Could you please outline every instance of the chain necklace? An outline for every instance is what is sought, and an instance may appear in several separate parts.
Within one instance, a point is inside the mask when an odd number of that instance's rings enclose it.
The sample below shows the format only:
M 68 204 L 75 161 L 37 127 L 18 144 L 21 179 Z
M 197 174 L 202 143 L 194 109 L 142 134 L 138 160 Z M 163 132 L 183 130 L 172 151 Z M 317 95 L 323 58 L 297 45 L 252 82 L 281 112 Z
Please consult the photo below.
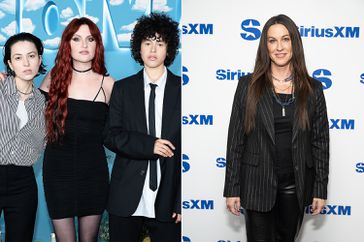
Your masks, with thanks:
M 30 86 L 32 87 L 30 92 L 23 92 L 19 90 L 17 86 L 16 87 L 17 92 L 18 92 L 24 95 L 29 95 L 33 93 L 33 84 Z
M 284 88 L 280 88 L 273 84 L 274 88 L 281 92 L 283 92 L 287 90 L 293 86 L 291 81 L 290 85 Z
M 286 78 L 282 80 L 277 78 L 272 74 L 271 76 L 273 77 L 271 78 L 281 83 L 283 83 L 291 81 L 293 78 L 293 74 L 292 74 Z
M 287 101 L 287 97 L 286 100 L 282 101 L 277 93 L 275 91 L 273 86 L 272 90 L 273 96 L 274 97 L 276 102 L 282 107 L 282 116 L 285 117 L 286 115 L 286 106 L 290 105 L 291 104 L 295 101 L 295 97 L 293 87 L 292 85 L 292 95 Z

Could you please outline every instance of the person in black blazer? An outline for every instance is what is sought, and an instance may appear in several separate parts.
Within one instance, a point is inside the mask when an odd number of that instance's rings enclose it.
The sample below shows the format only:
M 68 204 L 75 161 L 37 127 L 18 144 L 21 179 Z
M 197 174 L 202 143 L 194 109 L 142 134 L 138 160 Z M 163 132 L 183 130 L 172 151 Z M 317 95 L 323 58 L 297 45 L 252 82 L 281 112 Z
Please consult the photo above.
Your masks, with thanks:
M 145 68 L 133 75 L 115 83 L 111 97 L 109 115 L 105 134 L 105 146 L 117 154 L 116 155 L 111 177 L 108 206 L 111 241 L 138 241 L 143 227 L 146 226 L 152 241 L 180 241 L 181 237 L 181 131 L 180 123 L 181 117 L 181 79 L 166 68 L 173 62 L 178 50 L 179 42 L 179 35 L 178 24 L 165 14 L 153 14 L 139 18 L 132 35 L 131 46 L 133 58 Z
M 263 28 L 253 74 L 240 78 L 234 99 L 228 134 L 226 175 L 225 180 L 224 194 L 228 210 L 238 216 L 242 207 L 245 215 L 246 229 L 249 242 L 262 241 L 274 241 L 289 242 L 294 241 L 302 221 L 305 206 L 312 205 L 312 214 L 318 214 L 324 208 L 327 195 L 328 174 L 329 166 L 329 130 L 326 106 L 321 83 L 309 77 L 306 67 L 301 37 L 294 22 L 288 17 L 284 15 L 278 15 L 269 19 Z

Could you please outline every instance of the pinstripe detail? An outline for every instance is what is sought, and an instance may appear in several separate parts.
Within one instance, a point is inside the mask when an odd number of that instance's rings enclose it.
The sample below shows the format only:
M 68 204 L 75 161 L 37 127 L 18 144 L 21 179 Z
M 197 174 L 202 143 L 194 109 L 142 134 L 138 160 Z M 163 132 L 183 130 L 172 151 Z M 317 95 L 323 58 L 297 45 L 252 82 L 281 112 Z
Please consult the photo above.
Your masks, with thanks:
M 25 106 L 28 114 L 28 121 L 24 127 L 19 131 L 19 119 L 16 114 L 19 100 L 19 96 L 16 90 L 14 78 L 9 76 L 6 80 L 0 83 L 0 161 L 0 165 L 5 165 L 12 164 L 22 166 L 31 166 L 38 158 L 44 146 L 45 136 L 45 124 L 44 115 L 45 99 L 38 89 L 34 88 L 33 93 L 25 102 Z
M 268 89 L 262 96 L 257 106 L 256 121 L 255 128 L 249 135 L 245 135 L 243 127 L 247 89 L 251 75 L 240 78 L 235 95 L 230 119 L 226 159 L 227 158 L 224 193 L 225 197 L 241 197 L 241 206 L 247 209 L 263 212 L 270 211 L 274 205 L 276 198 L 277 182 L 273 168 L 275 137 L 274 129 L 273 102 Z M 329 164 L 329 131 L 326 106 L 321 83 L 314 79 L 314 94 L 309 98 L 308 111 L 311 129 L 306 131 L 298 129 L 296 116 L 294 117 L 292 141 L 292 157 L 296 183 L 297 195 L 301 208 L 312 202 L 312 197 L 327 199 L 328 168 Z

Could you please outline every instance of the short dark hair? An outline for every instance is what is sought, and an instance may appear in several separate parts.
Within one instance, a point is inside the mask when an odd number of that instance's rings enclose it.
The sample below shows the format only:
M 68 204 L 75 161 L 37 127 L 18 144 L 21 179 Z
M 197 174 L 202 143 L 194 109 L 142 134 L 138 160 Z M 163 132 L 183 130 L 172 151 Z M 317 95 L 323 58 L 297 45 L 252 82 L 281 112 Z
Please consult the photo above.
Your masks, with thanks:
M 168 15 L 161 13 L 152 13 L 148 16 L 143 16 L 137 19 L 137 22 L 133 31 L 130 43 L 131 47 L 131 54 L 135 61 L 143 65 L 144 65 L 140 52 L 141 46 L 142 41 L 151 38 L 155 38 L 157 33 L 160 39 L 164 41 L 167 45 L 167 55 L 163 65 L 168 66 L 172 64 L 177 54 L 180 41 L 179 34 L 178 23 L 170 18 Z
M 9 38 L 6 42 L 3 48 L 3 54 L 4 56 L 3 61 L 6 67 L 6 73 L 12 76 L 16 76 L 13 70 L 11 70 L 11 69 L 8 62 L 11 58 L 11 47 L 16 43 L 20 41 L 26 41 L 30 42 L 34 44 L 38 52 L 38 55 L 42 55 L 44 50 L 43 44 L 42 43 L 40 39 L 34 35 L 30 33 L 23 32 L 14 35 Z M 43 63 L 43 59 L 39 68 L 37 76 L 40 74 L 45 74 L 46 72 L 45 66 Z

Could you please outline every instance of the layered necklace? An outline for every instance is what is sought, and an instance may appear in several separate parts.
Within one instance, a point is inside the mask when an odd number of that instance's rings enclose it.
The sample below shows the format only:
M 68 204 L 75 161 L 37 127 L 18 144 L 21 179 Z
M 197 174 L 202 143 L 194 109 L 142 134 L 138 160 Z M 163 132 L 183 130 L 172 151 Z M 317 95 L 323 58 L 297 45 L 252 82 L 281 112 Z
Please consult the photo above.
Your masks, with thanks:
M 282 108 L 282 116 L 285 117 L 286 115 L 286 107 L 293 103 L 295 100 L 294 89 L 293 80 L 293 76 L 292 74 L 286 78 L 282 80 L 277 78 L 272 75 L 272 79 L 273 79 L 281 83 L 285 83 L 290 82 L 290 86 L 289 84 L 286 88 L 280 89 L 282 88 L 277 88 L 273 83 L 272 92 L 273 96 L 275 100 Z M 289 89 L 290 88 L 292 88 L 292 95 L 287 94 L 283 101 L 278 94 L 276 93 L 275 89 L 279 89 L 278 90 L 283 92 Z

